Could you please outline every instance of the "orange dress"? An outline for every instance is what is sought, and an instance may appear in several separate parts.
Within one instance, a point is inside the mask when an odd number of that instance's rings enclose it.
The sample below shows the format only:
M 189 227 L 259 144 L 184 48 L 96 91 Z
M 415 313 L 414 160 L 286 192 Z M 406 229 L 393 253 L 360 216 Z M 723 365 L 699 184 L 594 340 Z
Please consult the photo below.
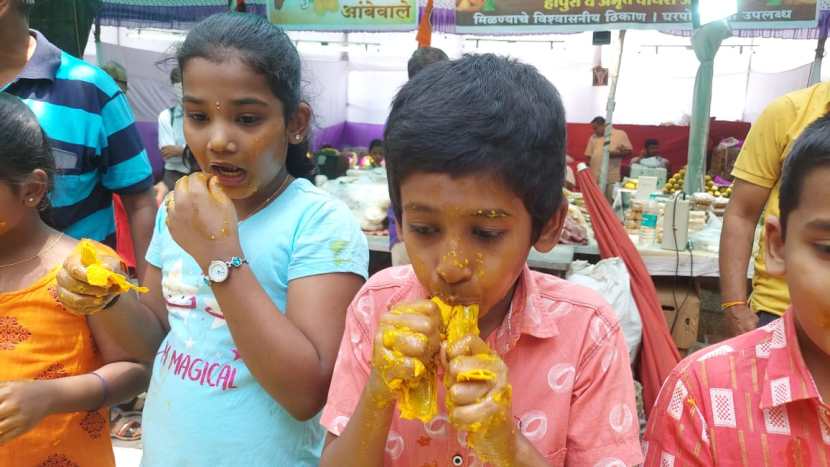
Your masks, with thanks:
M 0 293 L 0 381 L 52 379 L 89 373 L 101 367 L 101 359 L 85 317 L 75 315 L 65 310 L 56 299 L 56 268 L 26 289 L 8 293 Z M 114 467 L 115 463 L 110 437 L 109 423 L 106 408 L 95 412 L 60 414 L 47 417 L 31 431 L 0 447 L 0 467 Z

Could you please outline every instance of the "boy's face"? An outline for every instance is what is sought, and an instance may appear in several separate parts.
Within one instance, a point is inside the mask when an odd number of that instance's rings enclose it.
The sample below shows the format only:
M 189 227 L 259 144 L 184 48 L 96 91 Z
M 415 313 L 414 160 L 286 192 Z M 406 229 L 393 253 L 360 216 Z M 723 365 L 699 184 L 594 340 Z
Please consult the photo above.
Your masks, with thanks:
M 415 272 L 419 280 L 431 293 L 449 304 L 479 304 L 482 317 L 497 306 L 509 303 L 512 289 L 525 264 L 530 248 L 534 246 L 541 251 L 548 251 L 556 245 L 564 218 L 561 208 L 544 228 L 537 244 L 531 244 L 532 220 L 521 199 L 495 177 L 481 174 L 472 174 L 457 178 L 435 173 L 416 173 L 409 176 L 401 183 L 402 235 Z
M 787 222 L 786 241 L 782 237 L 779 219 L 771 218 L 767 221 L 767 262 L 769 273 L 785 277 L 789 288 L 796 319 L 804 333 L 820 348 L 826 353 L 830 355 L 830 295 L 828 287 L 830 283 L 830 203 L 826 203 L 830 196 L 830 167 L 822 167 L 814 170 L 805 178 L 797 208 L 790 213 Z
M 659 150 L 659 146 L 652 144 L 654 145 L 650 145 L 646 146 L 646 155 L 650 157 L 653 156 L 657 155 Z

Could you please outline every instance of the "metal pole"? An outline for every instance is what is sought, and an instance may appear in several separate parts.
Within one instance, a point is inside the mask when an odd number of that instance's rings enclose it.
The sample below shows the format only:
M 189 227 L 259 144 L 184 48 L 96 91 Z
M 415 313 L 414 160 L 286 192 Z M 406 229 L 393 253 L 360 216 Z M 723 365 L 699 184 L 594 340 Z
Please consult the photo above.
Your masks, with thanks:
M 608 170 L 610 154 L 611 135 L 613 128 L 613 115 L 616 103 L 615 99 L 622 62 L 625 40 L 626 30 L 619 30 L 620 46 L 616 68 L 612 76 L 607 103 L 607 107 L 605 137 L 600 175 L 599 185 L 604 194 L 607 192 Z

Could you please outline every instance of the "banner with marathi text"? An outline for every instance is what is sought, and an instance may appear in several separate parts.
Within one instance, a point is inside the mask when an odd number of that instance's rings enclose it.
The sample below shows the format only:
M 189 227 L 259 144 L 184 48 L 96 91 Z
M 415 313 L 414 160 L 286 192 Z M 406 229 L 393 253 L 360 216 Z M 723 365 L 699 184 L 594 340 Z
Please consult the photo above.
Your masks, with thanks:
M 692 23 L 691 0 L 456 0 L 456 30 L 460 33 L 479 33 L 488 34 L 511 33 L 570 32 L 592 30 L 627 29 L 691 29 Z M 766 29 L 815 27 L 817 19 L 817 0 L 738 0 L 738 13 L 730 18 L 733 27 L 744 29 L 761 28 Z
M 271 22 L 287 30 L 346 31 L 403 31 L 414 30 L 417 26 L 417 0 L 267 0 L 267 12 Z

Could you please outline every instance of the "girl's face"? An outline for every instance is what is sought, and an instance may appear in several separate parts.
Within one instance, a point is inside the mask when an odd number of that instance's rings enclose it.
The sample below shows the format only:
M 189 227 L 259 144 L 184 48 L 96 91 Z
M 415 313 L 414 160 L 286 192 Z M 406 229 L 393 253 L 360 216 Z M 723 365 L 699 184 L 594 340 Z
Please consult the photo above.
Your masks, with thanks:
M 48 183 L 48 177 L 44 171 L 37 169 L 21 183 L 14 184 L 6 181 L 0 181 L 0 237 L 14 229 L 29 215 L 37 215 L 37 209 L 46 193 L 46 187 Z
M 238 200 L 246 199 L 258 194 L 266 196 L 275 188 L 270 186 L 284 168 L 288 144 L 301 142 L 296 135 L 304 135 L 308 112 L 295 112 L 298 116 L 286 121 L 283 104 L 272 92 L 264 75 L 256 72 L 236 57 L 217 63 L 201 58 L 192 58 L 183 67 L 183 105 L 186 117 L 184 127 L 186 141 L 202 169 L 208 174 L 216 176 L 230 198 Z

